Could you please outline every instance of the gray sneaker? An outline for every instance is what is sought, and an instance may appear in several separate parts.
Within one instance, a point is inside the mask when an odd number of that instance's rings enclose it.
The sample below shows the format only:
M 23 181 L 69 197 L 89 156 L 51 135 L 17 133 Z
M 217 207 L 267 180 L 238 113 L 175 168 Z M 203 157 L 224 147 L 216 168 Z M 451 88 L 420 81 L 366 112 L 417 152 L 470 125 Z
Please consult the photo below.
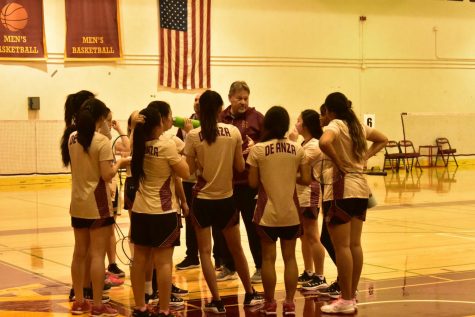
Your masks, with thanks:
M 261 271 L 260 267 L 259 269 L 256 269 L 255 273 L 252 275 L 251 279 L 251 283 L 253 284 L 257 284 L 262 282 Z
M 238 278 L 236 271 L 232 271 L 227 268 L 228 267 L 223 267 L 222 271 L 218 273 L 216 277 L 217 281 L 218 281 L 234 280 Z

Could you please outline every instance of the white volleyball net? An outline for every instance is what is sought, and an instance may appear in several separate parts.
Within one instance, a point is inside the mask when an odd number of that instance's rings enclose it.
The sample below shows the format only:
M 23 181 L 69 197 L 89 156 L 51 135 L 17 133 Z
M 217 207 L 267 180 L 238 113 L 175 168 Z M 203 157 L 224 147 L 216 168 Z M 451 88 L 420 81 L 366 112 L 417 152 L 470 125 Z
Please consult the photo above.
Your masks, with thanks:
M 70 169 L 64 167 L 61 160 L 60 142 L 64 129 L 64 121 L 60 120 L 0 120 L 0 176 L 11 175 L 48 174 L 54 174 L 69 173 Z M 120 121 L 121 127 L 126 131 L 127 121 Z M 112 131 L 113 140 L 117 137 L 117 133 Z
M 0 175 L 42 174 L 67 173 L 68 169 L 64 168 L 61 163 L 60 146 L 60 140 L 64 127 L 64 121 L 42 120 L 43 121 L 35 120 L 30 121 L 18 120 L 0 120 L 0 147 L 1 151 L 0 158 Z

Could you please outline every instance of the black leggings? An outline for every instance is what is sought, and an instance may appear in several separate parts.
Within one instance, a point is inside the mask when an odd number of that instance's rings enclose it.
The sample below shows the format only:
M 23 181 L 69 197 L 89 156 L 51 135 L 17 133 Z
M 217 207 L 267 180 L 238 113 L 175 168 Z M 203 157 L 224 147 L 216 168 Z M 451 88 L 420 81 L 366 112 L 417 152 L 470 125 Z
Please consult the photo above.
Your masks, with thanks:
M 327 226 L 327 225 L 324 218 L 322 222 L 321 235 L 320 240 L 325 249 L 327 250 L 328 254 L 336 266 L 336 257 L 335 252 Z
M 257 200 L 255 198 L 258 190 L 252 188 L 247 185 L 236 185 L 233 190 L 233 196 L 235 201 L 236 207 L 240 212 L 242 216 L 246 229 L 250 249 L 255 265 L 256 269 L 260 269 L 262 266 L 262 254 L 259 235 L 257 233 L 255 225 L 252 221 Z M 225 243 L 223 243 L 221 255 L 223 259 L 223 264 L 232 271 L 235 271 L 235 267 L 233 259 Z M 225 240 L 221 232 L 213 232 L 213 236 L 215 240 L 220 239 Z

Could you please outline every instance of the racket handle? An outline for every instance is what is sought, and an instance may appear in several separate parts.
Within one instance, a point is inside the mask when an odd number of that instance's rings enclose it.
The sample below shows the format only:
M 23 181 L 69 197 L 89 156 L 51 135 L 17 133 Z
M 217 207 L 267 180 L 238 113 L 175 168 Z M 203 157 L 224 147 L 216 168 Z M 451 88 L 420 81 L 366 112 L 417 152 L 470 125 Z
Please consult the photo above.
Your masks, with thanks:
M 364 174 L 376 176 L 387 176 L 387 172 L 385 171 L 375 171 L 367 170 L 369 171 L 364 171 Z

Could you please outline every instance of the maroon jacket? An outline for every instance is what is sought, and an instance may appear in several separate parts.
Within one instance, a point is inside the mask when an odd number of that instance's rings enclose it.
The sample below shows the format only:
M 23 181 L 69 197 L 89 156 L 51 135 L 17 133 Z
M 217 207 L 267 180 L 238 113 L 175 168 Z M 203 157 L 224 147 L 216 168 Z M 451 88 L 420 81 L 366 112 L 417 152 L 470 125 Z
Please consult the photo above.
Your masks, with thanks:
M 242 148 L 244 151 L 248 146 L 248 142 L 246 135 L 248 136 L 256 143 L 260 141 L 264 116 L 254 108 L 249 106 L 246 112 L 235 115 L 231 114 L 231 106 L 229 106 L 219 114 L 219 121 L 224 123 L 233 125 L 239 129 L 243 141 Z M 248 166 L 246 163 L 246 170 L 241 173 L 234 171 L 233 178 L 233 185 L 248 185 Z M 247 160 L 247 155 L 244 155 L 244 159 Z

